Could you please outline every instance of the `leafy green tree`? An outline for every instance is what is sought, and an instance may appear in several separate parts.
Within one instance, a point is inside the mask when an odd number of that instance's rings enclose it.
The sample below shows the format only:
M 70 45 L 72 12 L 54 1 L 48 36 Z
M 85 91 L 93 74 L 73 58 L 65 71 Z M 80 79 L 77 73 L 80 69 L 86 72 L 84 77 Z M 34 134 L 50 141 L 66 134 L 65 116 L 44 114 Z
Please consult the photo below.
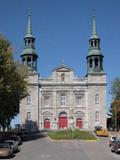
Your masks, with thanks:
M 111 108 L 110 111 L 112 114 L 112 126 L 115 128 L 120 128 L 120 99 L 118 99 L 114 100 L 111 104 Z
M 112 125 L 115 129 L 115 127 L 120 128 L 120 78 L 118 77 L 116 77 L 112 82 L 111 89 L 110 93 L 112 94 L 113 102 L 112 100 L 110 111 L 112 114 Z M 116 123 L 116 127 L 115 125 Z
M 27 70 L 25 67 L 18 63 L 14 62 L 13 55 L 13 50 L 10 42 L 7 40 L 1 35 L 0 36 L 0 124 L 4 130 L 6 127 L 9 128 L 11 120 L 19 113 L 19 104 L 22 99 L 26 97 L 28 93 L 27 90 L 27 81 L 25 80 L 27 76 Z
M 115 77 L 117 78 L 113 79 L 111 86 L 111 91 L 110 92 L 112 95 L 113 99 L 119 99 L 120 97 L 120 78 L 119 77 Z

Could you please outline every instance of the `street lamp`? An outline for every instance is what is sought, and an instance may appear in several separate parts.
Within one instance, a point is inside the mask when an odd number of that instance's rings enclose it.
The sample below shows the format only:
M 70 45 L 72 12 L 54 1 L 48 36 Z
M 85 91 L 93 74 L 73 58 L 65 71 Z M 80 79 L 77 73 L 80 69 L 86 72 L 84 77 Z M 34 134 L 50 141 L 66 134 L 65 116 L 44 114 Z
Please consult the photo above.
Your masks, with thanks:
M 71 135 L 72 140 L 73 139 L 73 135 L 74 131 L 73 133 L 74 127 L 74 119 L 72 115 L 70 118 L 70 123 Z

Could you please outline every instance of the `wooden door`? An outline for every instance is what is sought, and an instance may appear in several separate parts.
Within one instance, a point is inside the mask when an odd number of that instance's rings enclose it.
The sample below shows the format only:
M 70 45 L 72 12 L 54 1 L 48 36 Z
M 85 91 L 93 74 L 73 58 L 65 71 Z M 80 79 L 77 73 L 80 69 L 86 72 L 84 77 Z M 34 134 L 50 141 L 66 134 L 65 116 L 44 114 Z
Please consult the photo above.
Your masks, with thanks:
M 76 123 L 76 127 L 81 128 L 83 127 L 83 123 L 82 118 L 77 118 Z
M 67 117 L 59 117 L 59 128 L 67 128 L 68 124 Z
M 50 120 L 49 119 L 45 119 L 44 124 L 44 128 L 46 129 L 50 129 Z

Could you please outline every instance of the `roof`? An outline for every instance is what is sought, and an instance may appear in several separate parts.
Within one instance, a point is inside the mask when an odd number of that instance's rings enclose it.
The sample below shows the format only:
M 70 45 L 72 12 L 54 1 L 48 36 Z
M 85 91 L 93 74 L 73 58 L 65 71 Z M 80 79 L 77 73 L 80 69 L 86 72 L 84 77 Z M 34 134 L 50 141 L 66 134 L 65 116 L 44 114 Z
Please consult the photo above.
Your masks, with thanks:
M 37 55 L 37 53 L 35 49 L 31 48 L 26 48 L 22 51 L 21 55 L 30 54 L 28 55 L 33 54 Z
M 102 54 L 101 50 L 99 50 L 95 48 L 93 50 L 93 48 L 89 50 L 88 55 L 102 55 Z

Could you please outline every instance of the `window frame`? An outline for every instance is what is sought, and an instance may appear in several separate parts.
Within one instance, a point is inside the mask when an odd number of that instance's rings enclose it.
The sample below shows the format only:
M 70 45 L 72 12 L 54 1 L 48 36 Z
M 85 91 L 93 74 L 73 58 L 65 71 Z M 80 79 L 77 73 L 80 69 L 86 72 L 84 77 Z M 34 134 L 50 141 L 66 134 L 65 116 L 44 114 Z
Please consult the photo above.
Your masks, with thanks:
M 76 102 L 77 106 L 83 105 L 82 104 L 82 100 L 83 96 L 81 95 L 76 95 Z
M 44 95 L 44 106 L 48 106 L 49 104 L 50 96 L 48 95 Z
M 66 104 L 66 95 L 62 94 L 60 96 L 60 106 L 65 106 Z
M 27 120 L 30 121 L 31 119 L 31 112 L 27 112 Z
M 97 94 L 95 96 L 95 103 L 96 105 L 100 104 L 100 96 L 101 95 Z
M 95 114 L 95 122 L 99 122 L 100 118 L 100 114 L 99 111 L 96 111 Z
M 31 105 L 32 103 L 32 99 L 31 95 L 28 95 L 27 98 L 27 105 Z

